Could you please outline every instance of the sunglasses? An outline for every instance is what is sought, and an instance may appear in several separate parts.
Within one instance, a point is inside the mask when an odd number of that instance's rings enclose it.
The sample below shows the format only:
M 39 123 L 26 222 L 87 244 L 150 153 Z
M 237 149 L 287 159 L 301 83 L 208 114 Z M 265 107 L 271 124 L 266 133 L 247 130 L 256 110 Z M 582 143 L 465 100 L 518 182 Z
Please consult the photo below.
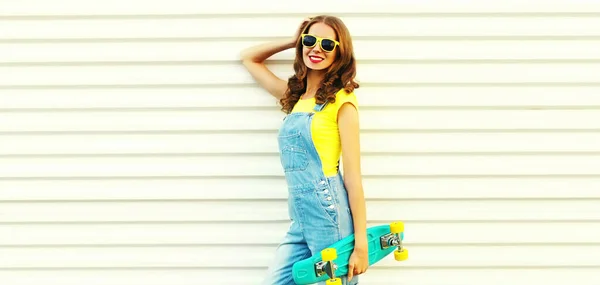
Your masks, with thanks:
M 320 45 L 320 46 L 323 51 L 327 52 L 331 52 L 335 49 L 338 44 L 339 46 L 339 42 L 331 39 L 325 38 L 316 37 L 316 36 L 308 34 L 302 34 L 302 42 L 303 46 L 310 48 L 314 47 L 319 41 Z

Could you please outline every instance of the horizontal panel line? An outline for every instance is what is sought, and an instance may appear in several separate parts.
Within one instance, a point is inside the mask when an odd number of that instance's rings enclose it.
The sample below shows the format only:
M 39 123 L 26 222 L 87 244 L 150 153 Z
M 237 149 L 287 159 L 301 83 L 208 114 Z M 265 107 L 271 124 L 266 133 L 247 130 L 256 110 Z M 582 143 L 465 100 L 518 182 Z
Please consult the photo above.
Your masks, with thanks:
M 209 202 L 279 202 L 283 203 L 288 200 L 285 198 L 247 198 L 243 199 L 239 198 L 191 198 L 187 199 L 183 198 L 138 198 L 126 199 L 122 198 L 116 199 L 96 199 L 92 198 L 84 199 L 29 199 L 24 198 L 20 199 L 4 199 L 0 200 L 0 204 L 22 203 L 39 204 L 49 204 L 62 203 L 66 204 L 73 203 L 85 203 L 89 204 L 94 203 L 143 203 L 147 202 L 154 203 L 186 203 Z M 431 198 L 425 197 L 403 198 L 365 198 L 367 202 L 392 202 L 411 201 L 434 202 L 470 202 L 491 201 L 495 202 L 506 201 L 526 201 L 531 202 L 562 201 L 568 202 L 581 201 L 585 202 L 592 201 L 600 201 L 600 196 L 576 197 L 549 197 L 545 196 L 515 197 L 435 197 Z
M 379 269 L 380 270 L 470 270 L 505 270 L 509 269 L 514 270 L 539 270 L 543 269 L 564 270 L 571 270 L 575 269 L 584 270 L 600 269 L 600 265 L 531 265 L 527 264 L 519 265 L 475 265 L 453 266 L 428 266 L 424 265 L 418 266 L 413 266 L 408 263 L 403 265 L 388 265 L 376 264 L 371 270 Z M 181 266 L 177 267 L 155 266 L 138 266 L 134 267 L 130 266 L 115 267 L 105 266 L 98 266 L 94 267 L 86 266 L 73 267 L 73 266 L 50 267 L 5 267 L 0 267 L 0 272 L 5 271 L 37 271 L 41 270 L 46 271 L 97 270 L 117 270 L 121 271 L 126 270 L 171 270 L 175 269 L 180 270 L 264 270 L 268 268 L 261 266 L 229 266 L 225 267 L 219 266 Z
M 48 15 L 4 15 L 0 16 L 0 20 L 12 20 L 16 21 L 29 20 L 83 20 L 138 19 L 142 20 L 151 19 L 161 20 L 168 19 L 233 19 L 245 18 L 255 19 L 293 17 L 298 18 L 306 17 L 305 13 L 286 12 L 270 13 L 221 13 L 217 14 L 199 13 L 180 13 L 158 14 L 88 14 L 68 15 L 64 14 Z M 382 11 L 380 12 L 332 12 L 328 14 L 340 17 L 356 17 L 363 18 L 367 17 L 386 18 L 465 18 L 498 17 L 512 17 L 516 18 L 541 17 L 547 18 L 564 17 L 600 17 L 600 13 L 584 11 L 578 12 L 447 12 L 443 11 L 437 12 L 396 12 Z
M 205 225 L 209 224 L 228 225 L 235 225 L 241 223 L 277 224 L 289 223 L 291 221 L 284 219 L 277 219 L 273 220 L 240 220 L 218 221 L 193 220 L 163 221 L 124 221 L 120 220 L 92 221 L 0 221 L 0 225 L 191 225 Z M 483 223 L 488 224 L 503 224 L 507 223 L 518 224 L 556 224 L 573 223 L 600 224 L 600 219 L 579 219 L 575 220 L 571 219 L 559 220 L 529 220 L 525 219 L 501 220 L 417 220 L 403 219 L 404 224 L 479 224 Z M 391 220 L 381 221 L 383 220 L 368 220 L 367 223 L 380 224 L 386 224 L 392 222 Z
M 0 181 L 44 181 L 93 180 L 150 180 L 161 179 L 165 180 L 194 179 L 216 179 L 220 180 L 229 179 L 284 179 L 284 175 L 264 175 L 242 176 L 229 175 L 215 176 L 177 176 L 172 176 L 73 176 L 51 177 L 39 176 L 17 177 L 0 177 Z M 363 178 L 374 179 L 422 179 L 426 178 L 431 179 L 441 178 L 448 179 L 461 179 L 470 178 L 474 179 L 479 178 L 483 179 L 492 178 L 504 178 L 508 179 L 513 178 L 524 179 L 528 178 L 537 179 L 541 178 L 546 179 L 562 179 L 566 178 L 591 179 L 596 179 L 600 178 L 600 174 L 540 174 L 536 175 L 526 174 L 514 174 L 480 175 L 472 174 L 443 175 L 362 175 Z
M 232 156 L 247 157 L 268 157 L 279 156 L 279 152 L 272 152 L 198 152 L 176 153 L 104 153 L 100 154 L 96 153 L 86 153 L 42 154 L 0 154 L 0 158 L 106 158 L 151 157 L 224 157 Z M 514 151 L 507 151 L 485 152 L 480 151 L 468 152 L 459 151 L 455 152 L 421 152 L 417 151 L 411 152 L 397 152 L 383 151 L 379 152 L 371 151 L 363 151 L 360 155 L 367 156 L 376 156 L 380 157 L 385 156 L 405 157 L 422 156 L 479 156 L 483 155 L 490 156 L 575 156 L 595 156 L 600 155 L 600 151 L 528 151 L 524 152 Z
M 0 244 L 0 248 L 9 248 L 13 249 L 24 248 L 147 248 L 164 247 L 183 248 L 194 247 L 192 248 L 213 247 L 276 247 L 279 243 L 235 243 L 235 245 L 227 243 L 201 243 L 193 244 L 187 243 L 175 244 L 171 243 L 155 244 L 141 244 L 137 243 L 125 244 L 96 244 Z M 529 242 L 488 243 L 457 243 L 413 243 L 403 242 L 403 246 L 410 247 L 410 246 L 427 247 L 479 247 L 483 246 L 490 247 L 561 247 L 584 246 L 600 246 L 600 242 L 567 242 L 563 243 L 551 242 L 553 243 L 545 242 L 539 243 Z
M 232 83 L 225 84 L 141 84 L 133 85 L 129 84 L 95 85 L 90 84 L 86 85 L 0 85 L 0 90 L 78 90 L 101 89 L 105 90 L 110 89 L 179 89 L 202 88 L 221 88 L 225 89 L 238 88 L 256 88 L 260 86 L 255 83 Z M 599 82 L 596 86 L 600 86 Z
M 269 37 L 261 36 L 247 36 L 241 37 L 172 37 L 134 38 L 30 38 L 26 39 L 18 38 L 6 38 L 0 39 L 0 44 L 5 43 L 152 43 L 159 42 L 163 43 L 186 42 L 204 42 L 227 41 L 268 41 L 284 39 L 284 37 L 273 36 Z M 513 36 L 364 36 L 358 35 L 353 37 L 354 40 L 366 41 L 366 40 L 389 41 L 462 41 L 467 40 L 504 41 L 508 40 L 531 41 L 554 40 L 575 41 L 600 40 L 600 35 L 574 35 L 554 36 L 542 35 L 538 36 L 534 35 L 529 35 L 521 36 L 517 35 Z
M 138 135 L 153 134 L 168 135 L 191 134 L 277 134 L 277 129 L 259 129 L 255 130 L 243 129 L 238 130 L 150 130 L 104 131 L 10 131 L 0 131 L 0 135 L 23 136 L 36 135 L 129 135 Z M 528 134 L 535 133 L 551 134 L 560 133 L 599 133 L 600 129 L 592 128 L 588 129 L 416 129 L 361 129 L 361 133 L 381 134 L 388 133 L 423 133 L 427 134 L 446 133 L 462 134 L 477 133 L 489 133 L 520 134 L 524 133 Z
M 225 84 L 146 84 L 128 84 L 78 85 L 1 85 L 0 90 L 54 90 L 58 89 L 73 90 L 100 89 L 173 89 L 206 88 L 242 88 L 246 87 L 250 88 L 259 87 L 256 83 L 238 83 L 232 82 Z M 444 82 L 404 83 L 395 82 L 369 83 L 370 82 L 361 83 L 361 86 L 370 87 L 600 87 L 600 81 L 595 82 L 511 82 L 507 83 L 489 82 L 456 82 L 452 83 Z
M 11 272 L 12 271 L 112 271 L 106 274 L 116 271 L 150 271 L 154 270 L 169 271 L 208 271 L 219 270 L 252 271 L 264 271 L 268 267 L 248 265 L 241 267 L 237 266 L 217 267 L 193 267 L 195 266 L 147 267 L 142 266 L 136 267 L 125 266 L 119 267 L 73 267 L 69 266 L 65 267 L 20 267 L 0 268 L 0 272 L 5 271 Z M 589 265 L 573 266 L 574 265 L 566 266 L 479 266 L 475 267 L 471 266 L 411 266 L 403 265 L 402 270 L 426 271 L 439 270 L 466 270 L 470 271 L 477 270 L 496 270 L 527 271 L 544 269 L 563 270 L 576 270 L 587 271 L 596 269 L 600 269 L 600 266 Z M 378 271 L 387 271 L 392 270 L 396 271 L 400 269 L 395 266 L 387 266 L 378 264 L 369 268 L 369 272 Z
M 57 108 L 52 107 L 44 108 L 4 108 L 0 107 L 0 112 L 9 113 L 50 112 L 55 113 L 82 112 L 142 112 L 165 111 L 241 111 L 245 110 L 252 111 L 267 111 L 271 110 L 276 111 L 280 111 L 280 106 L 275 104 L 268 106 L 218 106 L 178 107 L 98 107 L 66 108 L 57 107 Z M 364 106 L 368 109 L 379 108 L 376 106 Z M 600 109 L 600 105 L 595 107 Z M 587 108 L 590 106 L 583 106 L 582 107 Z M 388 107 L 381 106 L 384 108 L 390 108 Z
M 205 106 L 191 107 L 187 106 L 175 107 L 92 107 L 70 108 L 53 107 L 39 108 L 0 107 L 0 112 L 7 113 L 20 113 L 43 112 L 49 113 L 88 112 L 143 112 L 166 111 L 230 111 L 234 110 L 241 111 L 280 111 L 280 106 L 276 104 L 271 105 L 257 106 Z M 541 110 L 600 110 L 600 105 L 503 105 L 480 105 L 458 106 L 454 105 L 448 106 L 427 106 L 415 105 L 411 106 L 403 105 L 392 106 L 388 105 L 362 105 L 361 110 L 396 110 L 400 111 L 405 110 L 528 110 L 532 111 Z
M 69 90 L 90 89 L 107 91 L 120 90 L 124 89 L 127 90 L 152 89 L 158 89 L 179 90 L 181 89 L 203 91 L 207 88 L 214 89 L 233 89 L 243 91 L 249 88 L 263 90 L 261 86 L 255 83 L 233 83 L 229 84 L 165 84 L 137 85 L 39 85 L 27 86 L 19 85 L 16 89 L 30 89 L 37 90 L 41 89 L 58 90 Z M 417 84 L 411 84 L 411 86 L 402 86 L 407 83 L 361 83 L 361 87 L 364 86 L 371 88 L 392 88 L 396 87 L 403 88 L 414 88 L 441 89 L 449 87 L 455 87 L 467 89 L 484 87 L 497 88 L 507 88 L 512 89 L 515 87 L 546 87 L 549 85 L 557 85 L 551 87 L 558 87 L 572 89 L 576 89 L 580 87 L 600 87 L 600 83 L 583 83 L 590 86 L 580 86 L 581 83 L 555 82 L 549 82 L 543 83 L 539 86 L 532 86 L 528 83 L 525 84 L 517 82 L 513 83 L 459 83 L 457 87 L 455 83 L 441 83 L 433 85 L 425 84 L 421 84 L 424 86 L 412 86 Z M 0 89 L 9 89 L 13 87 L 4 85 Z
M 230 266 L 221 268 L 217 267 L 180 266 L 155 266 L 151 267 L 145 266 L 130 267 L 132 266 L 108 267 L 74 267 L 70 266 L 60 267 L 0 267 L 0 272 L 5 271 L 11 272 L 12 271 L 85 271 L 140 271 L 155 270 L 186 271 L 191 270 L 195 271 L 202 270 L 225 270 L 248 271 L 264 270 L 267 267 L 249 265 L 244 267 L 234 266 Z
M 253 223 L 265 225 L 268 224 L 275 224 L 288 223 L 290 220 L 283 220 L 266 220 L 244 221 L 192 221 L 188 220 L 184 221 L 118 221 L 120 220 L 114 221 L 9 221 L 0 221 L 0 225 L 191 225 L 205 225 L 209 224 L 230 225 L 235 225 L 241 223 Z
M 145 130 L 119 131 L 118 130 L 112 131 L 86 131 L 88 130 L 80 131 L 4 131 L 0 131 L 0 135 L 17 135 L 21 136 L 36 135 L 99 135 L 103 134 L 108 135 L 127 135 L 160 134 L 168 135 L 172 134 L 176 135 L 177 134 L 276 134 L 278 130 L 272 129 L 273 130 L 263 129 L 251 130 L 245 129 L 247 130 L 153 130 L 149 131 Z
M 79 67 L 86 66 L 166 66 L 192 66 L 215 65 L 236 65 L 240 64 L 240 60 L 207 60 L 199 61 L 195 60 L 183 61 L 176 61 L 166 60 L 164 61 L 90 61 L 54 62 L 0 62 L 0 66 L 11 67 L 23 67 L 48 66 L 52 67 L 71 66 Z M 293 60 L 268 60 L 267 63 L 274 64 L 293 64 Z M 374 60 L 374 63 L 385 62 L 384 60 Z M 577 61 L 581 61 L 582 64 L 588 61 L 586 60 L 580 60 L 574 59 Z M 371 61 L 369 59 L 365 62 Z M 600 60 L 596 61 L 600 62 Z
M 544 59 L 531 59 L 527 58 L 517 59 L 471 59 L 467 58 L 461 59 L 367 59 L 360 59 L 361 64 L 384 64 L 388 65 L 399 64 L 469 64 L 496 63 L 500 64 L 513 63 L 555 64 L 570 64 L 574 63 L 583 64 L 595 64 L 600 63 L 600 58 L 589 58 L 583 59 L 579 58 L 567 59 L 556 59 L 552 58 Z M 193 66 L 216 65 L 238 65 L 240 60 L 205 60 L 199 61 L 195 60 L 179 61 L 171 61 L 169 60 L 161 61 L 94 61 L 48 62 L 0 62 L 0 66 L 11 67 L 17 67 L 54 66 L 58 67 L 65 66 L 73 66 L 77 67 L 88 66 Z M 293 64 L 293 60 L 266 60 L 270 64 Z
M 262 89 L 261 86 L 255 83 L 232 83 L 230 84 L 173 84 L 125 85 L 35 85 L 31 86 L 17 85 L 16 89 L 30 89 L 37 90 L 41 89 L 58 90 L 68 90 L 91 89 L 108 91 L 126 89 L 132 90 L 145 89 L 172 89 L 177 90 L 181 89 L 192 90 L 202 90 L 207 88 L 214 89 L 212 88 L 233 89 L 243 91 L 249 88 Z M 421 86 L 411 82 L 410 86 L 404 86 L 408 83 L 371 83 L 367 82 L 360 85 L 372 88 L 392 88 L 396 87 L 405 88 L 426 88 L 431 89 L 435 88 L 458 87 L 467 89 L 471 88 L 490 87 L 506 88 L 521 87 L 546 87 L 551 84 L 554 87 L 570 88 L 587 87 L 600 87 L 600 82 L 596 83 L 579 83 L 559 82 L 550 82 L 542 83 L 538 86 L 534 86 L 530 83 L 522 83 L 518 82 L 512 83 L 457 83 L 439 83 L 434 85 L 428 84 L 420 84 Z M 4 85 L 0 89 L 9 89 L 15 87 Z M 580 84 L 584 84 L 587 86 L 580 86 Z
M 284 219 L 276 220 L 258 220 L 250 221 L 244 220 L 210 221 L 203 220 L 195 221 L 184 220 L 176 221 L 34 221 L 14 221 L 8 222 L 6 221 L 0 222 L 0 225 L 35 225 L 39 224 L 70 225 L 86 225 L 90 224 L 99 225 L 160 225 L 164 226 L 181 225 L 234 225 L 242 223 L 247 225 L 252 224 L 261 225 L 284 224 L 290 223 L 290 220 Z M 517 220 L 401 220 L 407 224 L 420 225 L 439 224 L 465 224 L 469 225 L 476 224 L 504 224 L 508 223 L 513 224 L 528 224 L 532 225 L 547 224 L 563 224 L 568 223 L 591 224 L 600 224 L 600 219 L 592 220 L 588 219 L 584 220 L 533 220 L 519 219 Z M 397 220 L 385 220 L 369 219 L 366 223 L 375 224 L 388 224 Z

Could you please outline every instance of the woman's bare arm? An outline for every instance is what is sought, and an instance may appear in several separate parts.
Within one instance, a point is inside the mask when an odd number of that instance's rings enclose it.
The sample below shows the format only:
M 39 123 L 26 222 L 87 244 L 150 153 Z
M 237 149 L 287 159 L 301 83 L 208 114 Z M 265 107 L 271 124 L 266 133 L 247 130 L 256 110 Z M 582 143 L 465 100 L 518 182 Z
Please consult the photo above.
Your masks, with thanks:
M 268 58 L 273 55 L 284 50 L 295 47 L 296 40 L 286 39 L 262 44 L 250 47 L 242 51 L 240 55 L 243 64 L 252 76 L 259 84 L 261 86 L 278 99 L 282 98 L 287 88 L 287 81 L 284 80 L 278 77 L 271 71 L 267 67 L 264 62 Z
M 368 261 L 368 253 L 367 226 L 366 203 L 362 181 L 362 177 L 360 153 L 359 122 L 357 109 L 351 104 L 343 104 L 340 109 L 338 115 L 339 130 L 340 134 L 343 159 L 344 178 L 344 182 L 347 189 L 350 207 L 352 212 L 355 238 L 354 245 L 354 250 L 349 261 L 349 265 L 348 280 L 352 280 L 354 275 L 359 275 L 365 272 L 369 266 Z
M 264 63 L 266 59 L 279 52 L 292 48 L 294 48 L 301 32 L 303 31 L 311 18 L 307 18 L 302 21 L 293 37 L 288 39 L 270 42 L 247 48 L 241 52 L 240 56 L 243 64 L 252 76 L 262 87 L 279 100 L 283 97 L 287 88 L 287 81 L 276 76 L 273 72 L 268 69 Z
M 348 194 L 350 207 L 353 214 L 355 234 L 355 248 L 364 249 L 367 247 L 366 233 L 366 205 L 362 181 L 360 136 L 358 111 L 354 105 L 348 103 L 341 106 L 338 115 L 338 119 L 339 129 L 343 159 L 344 179 Z

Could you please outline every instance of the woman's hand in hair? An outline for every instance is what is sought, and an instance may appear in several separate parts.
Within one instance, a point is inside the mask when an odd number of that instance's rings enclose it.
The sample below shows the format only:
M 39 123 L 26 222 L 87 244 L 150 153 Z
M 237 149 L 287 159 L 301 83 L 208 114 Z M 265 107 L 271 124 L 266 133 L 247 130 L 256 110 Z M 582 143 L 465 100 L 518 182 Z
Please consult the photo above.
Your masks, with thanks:
M 299 26 L 292 40 L 294 44 L 295 47 L 295 45 L 301 34 L 302 34 L 306 27 L 309 22 L 311 21 L 312 17 L 308 17 L 304 19 Z

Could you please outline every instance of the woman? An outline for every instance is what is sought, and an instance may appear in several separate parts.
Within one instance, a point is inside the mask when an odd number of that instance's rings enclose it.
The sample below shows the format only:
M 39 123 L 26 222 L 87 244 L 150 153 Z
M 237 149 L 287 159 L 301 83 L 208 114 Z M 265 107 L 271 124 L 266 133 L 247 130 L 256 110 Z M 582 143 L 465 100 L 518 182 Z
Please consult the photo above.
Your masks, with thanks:
M 291 273 L 293 264 L 318 252 L 350 234 L 355 234 L 355 248 L 350 258 L 348 275 L 341 278 L 343 284 L 357 284 L 359 279 L 355 276 L 366 272 L 368 265 L 368 249 L 366 231 L 366 210 L 361 176 L 358 113 L 358 107 L 354 89 L 360 86 L 355 82 L 356 64 L 350 34 L 341 20 L 335 17 L 323 15 L 305 20 L 291 39 L 272 42 L 248 48 L 241 53 L 243 65 L 257 82 L 279 101 L 286 115 L 278 135 L 280 158 L 288 186 L 289 196 L 288 203 L 291 222 L 288 232 L 276 251 L 274 262 L 269 268 L 268 275 L 263 284 L 294 284 Z M 294 66 L 295 73 L 287 82 L 277 77 L 265 66 L 264 61 L 273 54 L 294 47 L 296 51 Z M 343 159 L 344 179 L 339 171 L 339 157 Z

